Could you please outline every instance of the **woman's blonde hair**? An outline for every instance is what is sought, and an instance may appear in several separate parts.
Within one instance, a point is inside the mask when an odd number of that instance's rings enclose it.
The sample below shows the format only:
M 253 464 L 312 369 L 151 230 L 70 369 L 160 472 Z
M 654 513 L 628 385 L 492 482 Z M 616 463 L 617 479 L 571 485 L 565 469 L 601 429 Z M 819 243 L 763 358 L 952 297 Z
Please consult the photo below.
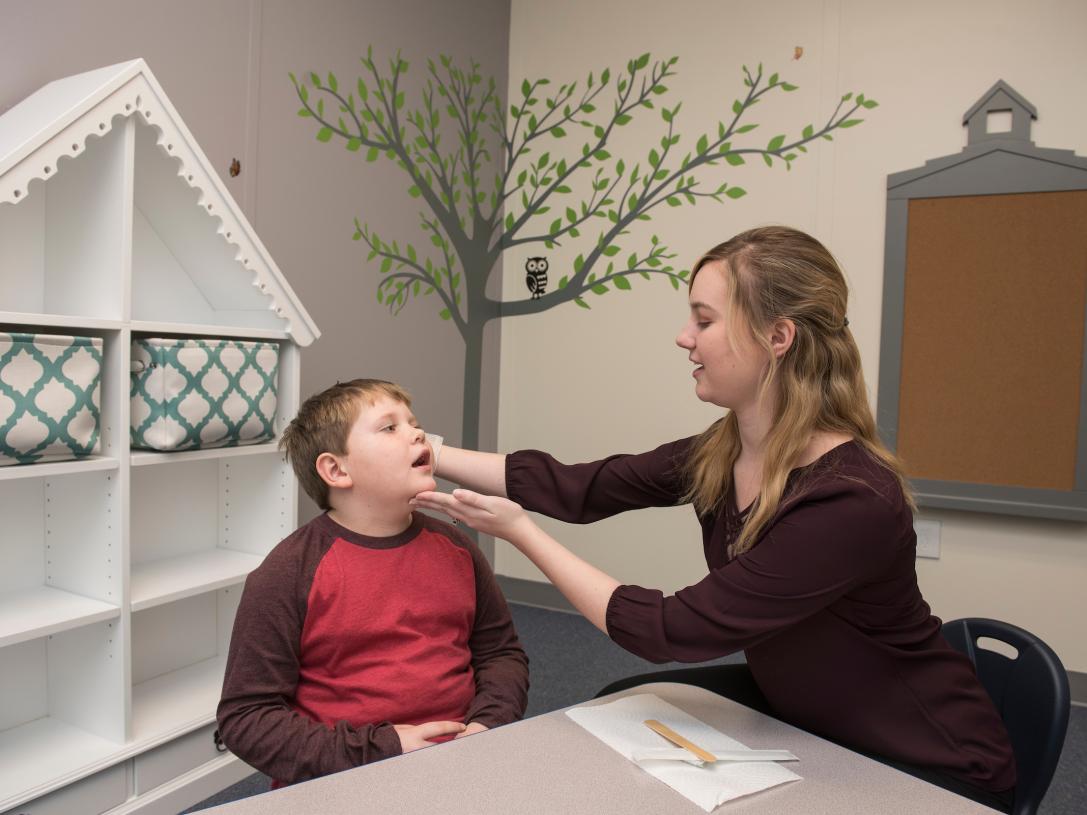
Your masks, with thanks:
M 912 509 L 913 504 L 900 462 L 880 441 L 869 404 L 858 349 L 846 321 L 848 287 L 833 255 L 813 237 L 788 227 L 772 226 L 748 230 L 709 250 L 693 268 L 690 284 L 705 265 L 715 262 L 726 277 L 730 314 L 739 330 L 747 333 L 767 353 L 768 367 L 759 391 L 760 400 L 776 382 L 777 388 L 758 496 L 736 541 L 729 547 L 733 556 L 751 549 L 781 504 L 788 474 L 798 463 L 814 432 L 825 431 L 850 435 L 878 462 L 896 476 Z M 732 487 L 732 470 L 741 449 L 737 418 L 732 411 L 709 427 L 698 439 L 682 471 L 689 488 L 686 497 L 701 516 L 722 508 Z M 788 319 L 795 327 L 794 343 L 778 360 L 764 334 L 779 319 Z

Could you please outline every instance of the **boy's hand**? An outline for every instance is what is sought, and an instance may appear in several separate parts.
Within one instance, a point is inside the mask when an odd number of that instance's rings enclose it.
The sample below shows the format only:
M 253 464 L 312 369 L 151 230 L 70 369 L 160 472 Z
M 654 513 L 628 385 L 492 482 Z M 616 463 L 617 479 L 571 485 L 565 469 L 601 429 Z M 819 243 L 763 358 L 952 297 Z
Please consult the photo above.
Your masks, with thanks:
M 463 731 L 455 736 L 454 739 L 458 739 L 470 735 L 488 730 L 487 727 L 477 722 L 472 722 L 467 725 Z
M 534 524 L 519 504 L 505 498 L 484 495 L 465 489 L 456 489 L 450 494 L 433 491 L 421 492 L 411 501 L 415 506 L 444 512 L 456 521 L 462 521 L 478 531 L 514 542 L 518 534 Z
M 449 721 L 438 721 L 415 725 L 393 725 L 400 740 L 403 753 L 408 753 L 425 747 L 432 746 L 436 743 L 429 740 L 445 736 L 460 734 L 466 729 L 464 723 Z

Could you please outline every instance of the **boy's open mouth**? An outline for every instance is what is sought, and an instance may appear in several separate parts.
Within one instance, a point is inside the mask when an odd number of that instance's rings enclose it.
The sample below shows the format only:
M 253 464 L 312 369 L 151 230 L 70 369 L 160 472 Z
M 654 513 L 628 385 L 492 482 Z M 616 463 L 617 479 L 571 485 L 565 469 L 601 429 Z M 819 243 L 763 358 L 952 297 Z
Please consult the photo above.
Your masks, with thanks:
M 430 463 L 430 451 L 428 449 L 423 451 L 417 459 L 413 462 L 412 466 L 413 468 L 425 466 Z

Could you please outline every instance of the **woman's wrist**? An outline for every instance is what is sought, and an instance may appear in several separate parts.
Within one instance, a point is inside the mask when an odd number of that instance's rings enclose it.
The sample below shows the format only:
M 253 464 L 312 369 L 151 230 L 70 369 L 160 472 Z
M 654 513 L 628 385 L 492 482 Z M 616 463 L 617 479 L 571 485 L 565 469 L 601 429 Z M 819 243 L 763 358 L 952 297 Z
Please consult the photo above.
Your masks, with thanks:
M 510 531 L 509 536 L 506 540 L 523 553 L 528 554 L 528 550 L 545 534 L 530 516 L 523 514 Z

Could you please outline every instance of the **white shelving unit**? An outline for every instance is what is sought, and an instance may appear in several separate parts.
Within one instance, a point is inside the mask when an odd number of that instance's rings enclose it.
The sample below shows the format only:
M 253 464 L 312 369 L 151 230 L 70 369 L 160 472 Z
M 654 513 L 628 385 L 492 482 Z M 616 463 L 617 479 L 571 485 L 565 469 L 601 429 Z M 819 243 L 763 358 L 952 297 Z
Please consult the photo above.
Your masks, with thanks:
M 211 737 L 232 626 L 244 579 L 297 523 L 296 481 L 274 444 L 171 453 L 129 450 L 130 342 L 140 336 L 206 336 L 276 341 L 280 344 L 278 433 L 299 407 L 299 349 L 319 336 L 315 327 L 142 59 L 53 82 L 0 117 L 0 331 L 73 334 L 102 337 L 101 450 L 88 459 L 0 468 L 0 813 L 175 813 L 251 772 L 238 759 L 217 751 Z

